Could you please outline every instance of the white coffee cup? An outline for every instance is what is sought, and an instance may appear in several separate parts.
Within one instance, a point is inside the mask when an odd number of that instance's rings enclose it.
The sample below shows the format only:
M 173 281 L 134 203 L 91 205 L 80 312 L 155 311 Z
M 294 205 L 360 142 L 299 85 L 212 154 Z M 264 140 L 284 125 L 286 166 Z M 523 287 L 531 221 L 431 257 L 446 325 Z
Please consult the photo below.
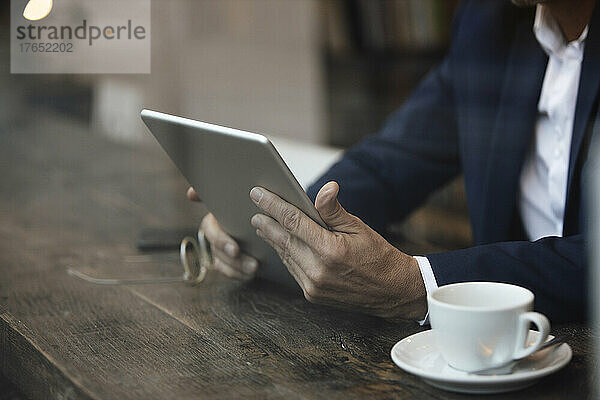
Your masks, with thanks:
M 429 316 L 436 344 L 442 356 L 450 366 L 463 371 L 471 372 L 503 365 L 512 360 L 524 358 L 536 351 L 546 340 L 550 330 L 549 320 L 540 313 L 532 312 L 534 297 L 532 292 L 524 288 L 509 284 L 490 282 L 467 282 L 441 286 L 428 295 Z M 540 333 L 535 343 L 527 347 L 526 342 L 531 322 L 537 327 Z

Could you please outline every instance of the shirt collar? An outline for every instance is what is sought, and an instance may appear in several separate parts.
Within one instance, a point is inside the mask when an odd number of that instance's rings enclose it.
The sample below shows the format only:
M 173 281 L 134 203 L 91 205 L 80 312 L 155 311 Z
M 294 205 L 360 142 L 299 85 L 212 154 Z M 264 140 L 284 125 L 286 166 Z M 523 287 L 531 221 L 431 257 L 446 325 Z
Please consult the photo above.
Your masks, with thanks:
M 548 55 L 557 54 L 561 53 L 568 45 L 571 45 L 578 49 L 582 47 L 588 33 L 588 25 L 584 30 L 578 39 L 568 43 L 557 22 L 548 9 L 542 4 L 537 4 L 533 31 L 537 40 Z

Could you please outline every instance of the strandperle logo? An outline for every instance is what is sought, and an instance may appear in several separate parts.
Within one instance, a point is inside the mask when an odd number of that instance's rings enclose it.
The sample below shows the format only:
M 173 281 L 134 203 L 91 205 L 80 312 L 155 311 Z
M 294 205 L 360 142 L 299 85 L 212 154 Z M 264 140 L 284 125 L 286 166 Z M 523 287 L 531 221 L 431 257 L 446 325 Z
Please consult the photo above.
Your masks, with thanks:
M 11 73 L 150 73 L 150 39 L 151 5 L 149 0 L 11 0 Z
M 132 20 L 128 20 L 126 25 L 116 26 L 107 26 L 101 27 L 93 25 L 88 26 L 88 22 L 84 19 L 81 25 L 74 28 L 70 26 L 36 26 L 30 25 L 17 27 L 17 39 L 22 40 L 26 39 L 31 41 L 38 40 L 44 41 L 71 40 L 75 39 L 80 40 L 86 40 L 91 47 L 98 39 L 111 40 L 142 40 L 146 39 L 146 28 L 140 25 L 134 26 Z

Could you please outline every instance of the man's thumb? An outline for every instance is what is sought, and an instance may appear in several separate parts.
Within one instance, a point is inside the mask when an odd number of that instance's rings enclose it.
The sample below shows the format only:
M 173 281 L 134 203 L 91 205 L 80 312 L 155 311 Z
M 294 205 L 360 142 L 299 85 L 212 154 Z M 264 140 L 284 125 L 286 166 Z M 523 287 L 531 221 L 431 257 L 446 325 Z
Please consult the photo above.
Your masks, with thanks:
M 341 205 L 337 199 L 337 196 L 339 192 L 339 185 L 333 181 L 326 184 L 322 187 L 317 195 L 315 202 L 315 206 L 324 222 L 331 228 L 336 231 L 351 233 L 356 231 L 357 223 L 357 218 L 346 211 Z

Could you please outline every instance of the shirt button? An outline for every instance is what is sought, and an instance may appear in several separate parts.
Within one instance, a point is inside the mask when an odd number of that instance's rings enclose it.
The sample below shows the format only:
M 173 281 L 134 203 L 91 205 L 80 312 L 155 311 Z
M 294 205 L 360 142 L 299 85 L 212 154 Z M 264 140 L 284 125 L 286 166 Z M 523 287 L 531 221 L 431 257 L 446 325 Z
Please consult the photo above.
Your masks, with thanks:
M 562 155 L 562 152 L 560 148 L 556 148 L 554 151 L 554 156 L 558 158 L 559 157 Z

